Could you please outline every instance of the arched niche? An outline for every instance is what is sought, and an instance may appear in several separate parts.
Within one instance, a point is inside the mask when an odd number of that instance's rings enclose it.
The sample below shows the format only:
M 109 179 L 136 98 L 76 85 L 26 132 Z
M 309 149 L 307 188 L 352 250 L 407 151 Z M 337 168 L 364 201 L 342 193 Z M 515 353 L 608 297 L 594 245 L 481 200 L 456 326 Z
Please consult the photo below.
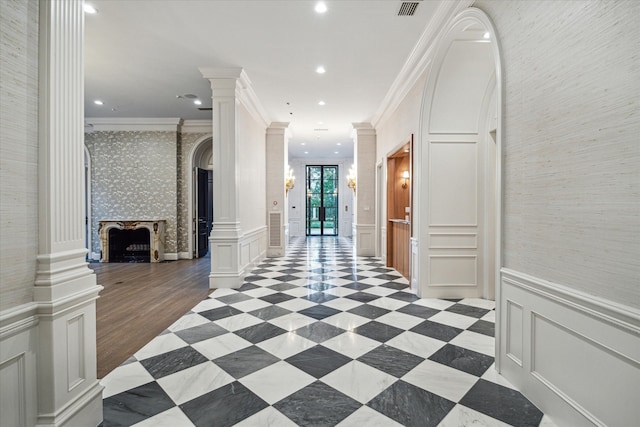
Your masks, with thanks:
M 212 135 L 206 135 L 197 140 L 193 146 L 189 154 L 189 164 L 188 193 L 189 197 L 188 204 L 188 215 L 187 219 L 188 225 L 188 249 L 190 256 L 194 256 L 196 245 L 196 234 L 194 224 L 197 200 L 196 190 L 197 186 L 196 168 L 204 169 L 209 171 L 213 170 L 213 154 Z

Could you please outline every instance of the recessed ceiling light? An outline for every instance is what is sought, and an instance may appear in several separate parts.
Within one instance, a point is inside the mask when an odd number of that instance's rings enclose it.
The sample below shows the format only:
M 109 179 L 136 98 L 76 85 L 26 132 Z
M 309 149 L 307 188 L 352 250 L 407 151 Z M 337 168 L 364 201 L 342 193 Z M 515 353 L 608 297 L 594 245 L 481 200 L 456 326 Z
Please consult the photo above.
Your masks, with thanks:
M 307 144 L 304 142 L 302 142 L 301 145 L 303 145 L 303 146 Z
M 316 68 L 316 73 L 320 74 L 324 74 L 326 71 L 326 69 L 322 66 L 321 65 Z
M 319 101 L 318 104 L 319 106 L 323 106 L 327 104 L 323 101 Z
M 93 6 L 89 4 L 85 3 L 83 6 L 83 9 L 85 13 L 91 14 L 95 14 L 97 13 L 97 9 Z
M 490 38 L 490 34 L 488 31 L 484 33 L 483 37 L 484 39 L 488 39 Z
M 317 13 L 322 14 L 326 12 L 327 11 L 327 7 L 325 3 L 323 2 L 318 2 L 315 7 L 314 9 Z
M 310 152 L 306 151 L 305 150 L 304 154 L 308 154 Z
M 103 105 L 104 103 L 103 101 L 99 100 L 94 100 L 94 104 L 99 105 Z
M 341 146 L 341 143 L 337 143 L 336 145 Z
M 197 99 L 192 102 L 196 105 L 202 105 L 202 102 L 199 100 Z
M 320 121 L 316 123 L 320 124 L 318 125 L 322 125 L 325 123 L 321 121 Z
M 339 154 L 339 152 L 337 151 L 335 151 L 334 154 Z

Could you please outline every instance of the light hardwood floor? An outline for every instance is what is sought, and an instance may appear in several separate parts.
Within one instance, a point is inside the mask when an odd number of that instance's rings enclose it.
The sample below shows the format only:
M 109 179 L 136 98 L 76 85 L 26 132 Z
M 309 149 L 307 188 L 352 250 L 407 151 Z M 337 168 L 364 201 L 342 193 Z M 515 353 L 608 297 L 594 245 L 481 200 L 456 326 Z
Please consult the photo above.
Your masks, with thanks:
M 208 280 L 210 269 L 210 259 L 206 257 L 195 260 L 184 260 L 160 263 L 90 263 L 89 267 L 95 271 L 98 284 L 104 287 L 97 302 L 97 377 L 102 378 L 126 360 L 207 296 L 210 292 Z

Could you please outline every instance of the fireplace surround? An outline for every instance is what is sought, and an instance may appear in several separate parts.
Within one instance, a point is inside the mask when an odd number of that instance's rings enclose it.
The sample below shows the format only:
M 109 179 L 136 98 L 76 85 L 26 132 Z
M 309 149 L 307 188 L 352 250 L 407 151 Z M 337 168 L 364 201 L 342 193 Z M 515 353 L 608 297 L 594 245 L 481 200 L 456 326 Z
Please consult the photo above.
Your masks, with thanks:
M 99 233 L 101 241 L 101 262 L 150 262 L 154 263 L 164 261 L 164 249 L 166 220 L 128 220 L 124 221 L 112 220 L 101 220 L 99 224 Z M 140 233 L 141 229 L 148 229 L 148 239 L 144 233 Z M 111 232 L 119 229 L 124 233 Z M 112 241 L 115 237 L 118 241 Z M 133 233 L 125 233 L 130 231 Z

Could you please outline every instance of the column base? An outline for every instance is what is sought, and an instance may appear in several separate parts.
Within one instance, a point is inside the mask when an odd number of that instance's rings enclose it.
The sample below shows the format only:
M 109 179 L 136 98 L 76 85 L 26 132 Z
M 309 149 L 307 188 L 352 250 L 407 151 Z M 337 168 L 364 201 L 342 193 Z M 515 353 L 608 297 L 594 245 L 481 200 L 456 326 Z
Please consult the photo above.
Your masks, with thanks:
M 375 224 L 354 224 L 353 227 L 354 245 L 357 256 L 376 256 L 376 247 Z

